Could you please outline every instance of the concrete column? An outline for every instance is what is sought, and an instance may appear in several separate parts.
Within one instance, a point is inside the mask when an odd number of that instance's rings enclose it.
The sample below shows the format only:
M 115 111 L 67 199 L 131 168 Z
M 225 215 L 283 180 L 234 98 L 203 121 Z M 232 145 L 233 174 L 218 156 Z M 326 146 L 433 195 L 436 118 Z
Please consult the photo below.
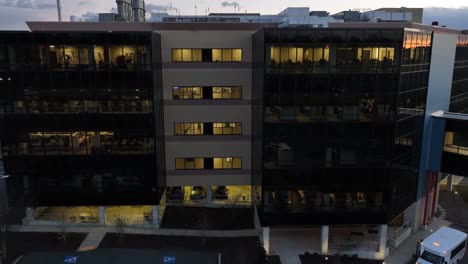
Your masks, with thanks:
M 99 224 L 104 225 L 106 224 L 106 213 L 105 206 L 99 206 Z
M 378 255 L 379 259 L 384 259 L 386 254 L 386 249 L 387 245 L 386 244 L 387 238 L 388 226 L 386 225 L 380 225 L 379 228 L 379 242 Z
M 263 246 L 265 250 L 267 255 L 270 254 L 270 228 L 268 227 L 263 227 L 262 232 L 262 238 Z
M 325 207 L 329 207 L 330 205 L 330 197 L 328 193 L 323 193 L 322 198 L 323 196 L 322 200 L 323 204 Z
M 6 178 L 0 178 L 0 211 L 5 210 L 7 210 L 9 206 L 8 199 L 7 185 Z M 4 172 L 0 172 L 0 176 L 4 176 Z M 1 168 L 4 166 L 0 167 Z
M 88 46 L 88 66 L 90 70 L 95 69 L 96 65 L 96 62 L 94 56 L 94 47 L 92 46 Z
M 329 63 L 331 67 L 335 67 L 336 65 L 336 48 L 335 46 L 331 46 L 330 48 L 329 46 Z
M 209 204 L 211 203 L 212 199 L 212 191 L 211 186 L 206 186 L 206 203 Z
M 153 227 L 155 228 L 159 228 L 160 223 L 159 222 L 159 207 L 158 205 L 154 205 L 153 207 L 152 205 L 152 213 Z
M 447 177 L 447 183 L 446 190 L 451 191 L 453 191 L 453 175 L 451 174 L 450 173 Z
M 31 221 L 34 220 L 35 216 L 35 209 L 32 207 L 27 207 L 26 210 L 25 218 L 24 218 L 22 222 L 24 223 L 22 224 L 27 224 Z
M 263 194 L 263 204 L 260 205 L 261 207 L 266 206 L 270 206 L 270 192 L 264 191 Z M 260 199 L 260 204 L 261 202 L 261 197 Z
M 329 238 L 329 226 L 322 226 L 321 231 L 321 253 L 322 255 L 326 255 L 328 254 Z
M 433 217 L 435 217 L 435 213 L 437 212 L 437 209 L 439 201 L 440 185 L 440 180 L 439 182 L 440 177 L 438 180 L 438 184 L 436 185 L 435 194 L 434 193 L 435 197 L 435 206 L 434 204 L 435 211 L 433 213 Z
M 93 132 L 95 133 L 93 139 L 93 144 L 95 148 L 99 148 L 100 146 L 100 132 L 98 131 Z

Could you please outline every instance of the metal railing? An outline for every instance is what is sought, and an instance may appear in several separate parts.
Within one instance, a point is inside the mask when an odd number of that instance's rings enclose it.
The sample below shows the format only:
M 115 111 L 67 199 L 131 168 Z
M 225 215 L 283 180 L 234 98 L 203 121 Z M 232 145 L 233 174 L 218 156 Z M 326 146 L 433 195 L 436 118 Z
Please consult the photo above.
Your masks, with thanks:
M 388 228 L 387 239 L 387 245 L 390 249 L 391 250 L 393 249 L 397 239 L 399 239 L 404 232 L 408 230 L 409 227 L 410 229 L 410 221 L 407 221 L 402 225 L 398 227 L 390 227 Z
M 460 146 L 459 145 L 445 144 L 444 149 L 445 152 L 448 152 L 462 155 L 467 156 L 468 156 L 468 147 Z
M 391 64 L 374 63 L 356 64 L 350 64 L 336 65 L 313 63 L 284 63 L 280 64 L 267 65 L 264 70 L 268 73 L 332 73 L 363 73 L 361 72 L 370 73 L 394 73 L 399 71 L 399 66 Z
M 152 64 L 67 64 L 52 64 L 30 63 L 19 63 L 17 64 L 0 64 L 0 71 L 33 71 L 37 72 L 60 71 L 152 71 Z

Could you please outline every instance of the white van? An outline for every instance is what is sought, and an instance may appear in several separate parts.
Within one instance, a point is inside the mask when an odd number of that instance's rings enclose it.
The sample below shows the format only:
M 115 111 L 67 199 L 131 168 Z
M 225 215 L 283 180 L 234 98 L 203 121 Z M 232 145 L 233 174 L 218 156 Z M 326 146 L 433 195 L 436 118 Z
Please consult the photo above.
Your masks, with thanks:
M 438 230 L 426 238 L 420 245 L 418 256 L 417 264 L 454 264 L 459 262 L 463 257 L 465 253 L 467 240 L 467 234 L 455 229 L 447 227 L 443 227 Z

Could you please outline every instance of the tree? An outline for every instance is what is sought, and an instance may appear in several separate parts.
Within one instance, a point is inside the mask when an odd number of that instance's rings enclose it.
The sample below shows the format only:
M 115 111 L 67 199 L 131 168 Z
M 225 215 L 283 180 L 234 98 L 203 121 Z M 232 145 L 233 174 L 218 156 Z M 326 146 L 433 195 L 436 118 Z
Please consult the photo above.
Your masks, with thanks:
M 119 239 L 123 239 L 124 238 L 124 234 L 125 230 L 124 229 L 126 226 L 125 220 L 121 217 L 117 217 L 113 222 L 114 226 L 116 229 L 117 235 Z
M 201 246 L 206 246 L 207 238 L 207 232 L 210 226 L 209 223 L 209 221 L 207 213 L 205 210 L 202 210 L 202 212 L 196 226 L 200 231 L 201 232 L 200 235 Z
M 240 193 L 236 195 L 235 196 L 228 200 L 228 205 L 229 203 L 230 207 L 234 208 L 240 205 L 240 201 L 241 201 L 243 197 L 241 193 Z
M 67 216 L 63 213 L 62 213 L 59 224 L 59 239 L 63 241 L 65 245 L 67 243 L 68 235 L 68 223 L 66 217 Z

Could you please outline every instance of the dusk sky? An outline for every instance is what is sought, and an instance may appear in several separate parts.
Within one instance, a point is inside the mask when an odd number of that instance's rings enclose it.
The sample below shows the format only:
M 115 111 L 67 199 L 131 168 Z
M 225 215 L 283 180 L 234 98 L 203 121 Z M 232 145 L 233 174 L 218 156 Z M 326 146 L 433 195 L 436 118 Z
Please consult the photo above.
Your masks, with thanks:
M 181 15 L 195 15 L 195 6 L 197 6 L 197 14 L 204 14 L 208 12 L 257 12 L 264 14 L 277 14 L 286 7 L 299 6 L 309 7 L 313 10 L 326 10 L 332 13 L 350 9 L 375 9 L 381 7 L 425 7 L 424 22 L 429 23 L 437 19 L 443 25 L 459 29 L 468 28 L 468 2 L 464 0 L 380 0 L 338 0 L 316 1 L 294 0 L 243 0 L 231 1 L 209 0 L 176 0 L 166 1 L 146 0 L 149 13 L 166 11 L 170 14 L 172 6 L 172 15 L 179 9 Z M 35 21 L 44 20 L 57 21 L 56 0 L 0 0 L 0 30 L 11 29 L 27 29 L 24 21 Z M 89 16 L 102 12 L 111 12 L 116 5 L 114 0 L 62 0 L 62 14 L 64 21 L 68 21 L 71 15 L 81 16 L 85 14 Z M 233 7 L 238 4 L 240 11 Z

